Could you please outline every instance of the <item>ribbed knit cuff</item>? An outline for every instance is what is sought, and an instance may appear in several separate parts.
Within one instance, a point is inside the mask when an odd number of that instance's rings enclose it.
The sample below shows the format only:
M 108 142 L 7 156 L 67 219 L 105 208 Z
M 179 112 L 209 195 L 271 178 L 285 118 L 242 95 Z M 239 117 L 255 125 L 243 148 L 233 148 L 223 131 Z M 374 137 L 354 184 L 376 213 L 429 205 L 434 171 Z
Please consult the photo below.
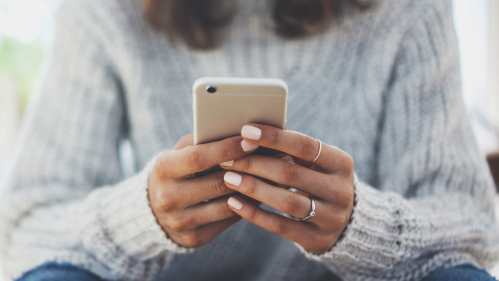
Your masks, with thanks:
M 179 253 L 186 253 L 191 252 L 195 249 L 184 247 L 175 243 L 174 241 L 167 237 L 166 233 L 158 223 L 150 205 L 148 197 L 148 181 L 157 157 L 153 158 L 139 174 L 115 186 L 110 187 L 95 195 L 100 198 L 87 198 L 92 201 L 94 210 L 89 210 L 89 212 L 94 212 L 98 223 L 88 223 L 84 242 L 88 247 L 92 248 L 92 242 L 95 245 L 103 245 L 102 240 L 112 243 L 104 243 L 109 247 L 116 247 L 115 250 L 123 251 L 125 256 L 140 260 L 145 260 L 150 259 L 169 251 Z M 98 252 L 108 252 L 106 251 L 95 251 Z M 94 239 L 98 241 L 91 241 Z
M 400 195 L 389 193 L 382 193 L 362 182 L 355 175 L 355 196 L 354 209 L 349 223 L 337 243 L 328 251 L 318 255 L 308 251 L 300 245 L 296 243 L 295 244 L 307 258 L 319 261 L 325 261 L 333 259 L 351 260 L 353 264 L 371 264 L 378 268 L 392 265 L 404 255 L 404 251 L 403 246 L 398 238 L 400 231 L 399 227 L 395 222 L 396 216 L 400 214 L 404 206 L 395 206 L 392 203 L 401 201 L 391 197 Z

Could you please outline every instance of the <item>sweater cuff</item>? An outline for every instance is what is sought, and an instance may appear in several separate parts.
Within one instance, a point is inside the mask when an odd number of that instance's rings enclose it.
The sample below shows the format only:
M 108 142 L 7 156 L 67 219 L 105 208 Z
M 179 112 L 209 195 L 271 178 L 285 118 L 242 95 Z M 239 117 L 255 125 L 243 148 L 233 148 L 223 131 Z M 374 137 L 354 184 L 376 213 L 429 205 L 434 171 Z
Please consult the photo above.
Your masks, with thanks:
M 189 253 L 195 249 L 181 246 L 168 237 L 167 234 L 159 224 L 151 208 L 148 195 L 148 185 L 149 177 L 154 167 L 158 155 L 151 160 L 140 173 L 129 179 L 98 194 L 99 198 L 86 198 L 89 200 L 95 202 L 95 204 L 89 204 L 93 210 L 86 210 L 89 212 L 94 212 L 98 223 L 95 223 L 85 226 L 86 238 L 84 242 L 88 247 L 92 248 L 92 245 L 99 245 L 99 241 L 103 240 L 112 242 L 111 247 L 115 247 L 124 252 L 125 256 L 136 258 L 140 260 L 149 259 L 169 251 L 177 253 Z
M 362 182 L 355 175 L 355 190 L 354 209 L 349 223 L 335 245 L 327 252 L 320 254 L 315 254 L 308 251 L 300 245 L 296 243 L 295 244 L 306 257 L 313 260 L 322 261 L 334 259 L 349 260 L 351 264 L 356 264 L 371 265 L 377 267 L 384 265 L 389 265 L 401 260 L 405 252 L 400 237 L 401 230 L 397 222 L 397 216 L 401 215 L 404 209 L 409 208 L 409 206 L 397 206 L 401 201 L 393 197 L 400 197 L 400 195 L 392 193 L 382 193 Z

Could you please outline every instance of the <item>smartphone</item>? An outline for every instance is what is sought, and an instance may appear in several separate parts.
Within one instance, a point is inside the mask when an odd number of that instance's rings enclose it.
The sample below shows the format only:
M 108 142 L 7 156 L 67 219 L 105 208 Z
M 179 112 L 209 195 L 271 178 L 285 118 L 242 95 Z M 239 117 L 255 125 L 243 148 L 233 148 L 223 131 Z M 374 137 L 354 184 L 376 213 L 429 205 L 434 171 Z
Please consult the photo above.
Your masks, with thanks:
M 239 135 L 243 126 L 250 123 L 259 123 L 285 129 L 288 91 L 288 86 L 283 80 L 270 78 L 243 78 L 221 77 L 204 77 L 195 81 L 193 85 L 194 143 L 199 144 L 221 140 L 230 137 Z

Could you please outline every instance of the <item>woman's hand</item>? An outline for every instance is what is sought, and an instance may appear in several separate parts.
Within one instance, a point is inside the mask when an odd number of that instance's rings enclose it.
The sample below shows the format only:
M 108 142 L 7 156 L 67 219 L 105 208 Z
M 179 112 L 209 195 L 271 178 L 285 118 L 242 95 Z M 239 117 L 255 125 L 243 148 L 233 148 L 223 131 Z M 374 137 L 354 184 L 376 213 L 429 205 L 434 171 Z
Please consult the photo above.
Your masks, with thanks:
M 227 206 L 227 198 L 219 197 L 236 192 L 225 185 L 223 178 L 225 172 L 221 171 L 198 178 L 193 178 L 192 174 L 204 171 L 225 161 L 242 157 L 256 150 L 259 146 L 248 142 L 239 137 L 234 137 L 212 143 L 193 146 L 193 136 L 189 135 L 182 138 L 173 149 L 165 152 L 157 159 L 149 180 L 149 198 L 152 209 L 159 223 L 174 242 L 183 246 L 194 248 L 198 248 L 212 241 L 215 237 L 241 218 Z M 216 199 L 207 203 L 203 201 L 215 198 Z
M 306 222 L 299 221 L 266 211 L 237 196 L 232 196 L 228 201 L 231 209 L 245 219 L 271 232 L 296 242 L 312 253 L 322 253 L 330 249 L 336 242 L 347 225 L 353 210 L 354 194 L 354 165 L 352 157 L 338 148 L 322 143 L 321 153 L 312 166 L 306 167 L 296 164 L 292 161 L 272 158 L 253 154 L 221 164 L 222 168 L 233 171 L 226 172 L 224 178 L 228 187 L 285 213 L 300 218 L 306 218 L 311 212 L 311 199 L 301 194 L 295 193 L 283 188 L 268 184 L 255 177 L 260 177 L 288 187 L 292 187 L 311 195 L 316 205 L 315 211 L 316 215 Z M 242 135 L 245 140 L 256 145 L 281 151 L 294 157 L 297 163 L 311 163 L 318 154 L 320 144 L 318 140 L 296 132 L 282 130 L 274 127 L 256 124 L 242 127 Z

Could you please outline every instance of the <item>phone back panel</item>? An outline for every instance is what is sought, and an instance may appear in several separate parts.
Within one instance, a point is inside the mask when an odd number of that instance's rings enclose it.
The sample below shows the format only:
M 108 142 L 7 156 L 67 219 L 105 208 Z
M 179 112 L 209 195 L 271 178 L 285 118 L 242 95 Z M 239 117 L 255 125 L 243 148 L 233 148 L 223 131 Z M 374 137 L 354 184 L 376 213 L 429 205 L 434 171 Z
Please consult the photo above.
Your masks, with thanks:
M 276 79 L 244 78 L 222 78 L 220 77 L 212 78 L 207 77 L 198 79 L 194 84 L 193 89 L 194 133 L 194 143 L 198 144 L 216 141 L 229 137 L 240 135 L 241 128 L 248 123 L 257 123 L 269 125 L 284 129 L 286 121 L 287 99 L 288 89 L 286 84 L 282 80 Z M 207 89 L 211 86 L 216 87 L 216 93 L 209 93 Z

